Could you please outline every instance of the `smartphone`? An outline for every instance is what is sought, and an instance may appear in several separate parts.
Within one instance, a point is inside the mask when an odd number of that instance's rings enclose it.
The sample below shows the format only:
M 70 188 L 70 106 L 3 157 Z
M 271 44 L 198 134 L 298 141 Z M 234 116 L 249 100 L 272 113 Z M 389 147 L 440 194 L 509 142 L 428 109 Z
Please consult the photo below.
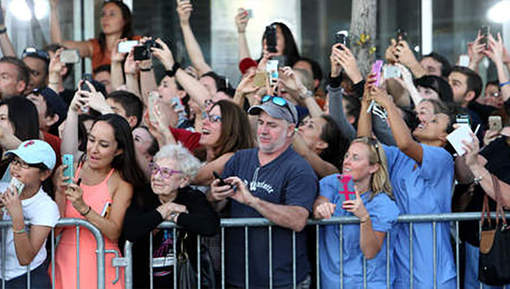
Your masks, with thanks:
M 13 192 L 19 195 L 20 194 L 21 194 L 25 186 L 25 184 L 24 184 L 16 178 L 14 177 L 12 177 L 10 182 L 9 185 L 9 189 Z
M 402 40 L 407 41 L 407 32 L 404 30 L 400 28 L 398 28 L 396 32 L 396 39 L 397 43 Z
M 489 130 L 492 131 L 498 131 L 502 130 L 502 120 L 501 116 L 489 116 L 488 123 L 489 121 Z
M 482 39 L 481 37 L 480 43 L 485 45 L 485 48 L 488 49 L 488 36 L 490 32 L 490 29 L 488 25 L 484 25 L 480 28 L 480 32 Z
M 251 9 L 246 9 L 247 17 L 250 18 L 248 19 L 253 18 L 253 10 Z
M 465 125 L 469 127 L 470 129 L 470 122 L 469 115 L 467 114 L 457 114 L 456 117 L 456 123 L 460 125 Z
M 219 186 L 225 186 L 230 185 L 226 183 L 222 177 L 221 179 L 221 176 L 215 171 L 213 171 L 213 174 L 215 178 L 219 180 Z
M 265 86 L 268 78 L 268 72 L 264 71 L 263 71 L 256 72 L 253 81 L 254 86 L 258 87 L 262 87 Z
M 339 174 L 338 179 L 340 183 L 338 195 L 344 200 L 342 202 L 346 200 L 353 200 L 357 197 L 355 197 L 356 193 L 355 192 L 354 183 L 353 179 L 351 175 L 340 175 Z
M 5 23 L 5 19 L 3 11 L 3 9 L 1 9 L 1 0 L 0 2 L 0 23 Z
M 384 79 L 396 78 L 400 78 L 401 76 L 401 72 L 399 68 L 397 66 L 393 65 L 386 65 L 384 66 L 383 67 L 383 75 Z
M 137 46 L 138 45 L 138 41 L 136 40 L 127 40 L 129 41 L 124 41 L 119 43 L 118 46 L 118 52 L 121 53 L 129 53 L 133 47 Z
M 348 35 L 349 35 L 348 32 L 348 31 L 344 30 L 336 32 L 335 37 L 335 42 L 336 44 L 340 43 L 347 47 L 348 48 L 350 47 L 350 43 Z M 344 49 L 340 47 L 338 49 L 342 50 Z
M 277 45 L 276 26 L 274 25 L 270 25 L 268 26 L 267 26 L 264 34 L 265 36 L 267 48 L 267 51 L 270 52 L 276 53 L 277 51 L 276 47 Z
M 376 60 L 372 67 L 372 74 L 375 74 L 376 78 L 376 80 L 375 84 L 378 88 L 381 84 L 381 72 L 383 64 L 383 61 L 381 60 Z
M 70 183 L 72 183 L 72 179 L 74 178 L 74 159 L 72 154 L 64 154 L 62 157 L 62 164 L 66 165 L 67 167 L 64 169 L 63 174 L 64 177 L 68 177 L 70 178 L 66 181 L 65 182 L 69 184 Z
M 91 91 L 86 83 L 86 81 L 90 82 L 91 83 L 93 79 L 92 74 L 86 73 L 82 75 L 82 79 L 83 81 L 80 87 L 80 90 L 85 91 L 91 92 L 89 91 Z
M 461 54 L 459 57 L 459 66 L 468 67 L 469 67 L 470 61 L 469 56 L 466 54 Z
M 282 67 L 287 66 L 287 57 L 284 55 L 276 55 L 278 56 L 274 56 L 270 59 L 278 61 L 278 68 Z
M 155 91 L 151 91 L 149 94 L 148 103 L 149 101 L 149 119 L 151 123 L 156 124 L 157 122 L 156 116 L 155 115 L 154 108 L 156 104 L 156 101 L 160 98 L 159 93 Z
M 277 81 L 279 77 L 278 68 L 279 64 L 278 60 L 268 60 L 267 64 L 266 65 L 266 72 L 268 72 L 270 80 L 271 85 L 272 85 Z
M 104 206 L 102 211 L 101 214 L 102 217 L 107 217 L 109 215 L 111 208 L 111 202 L 106 202 L 105 206 Z
M 74 49 L 66 49 L 62 51 L 60 55 L 60 61 L 67 64 L 68 63 L 74 64 L 79 62 L 80 60 L 80 58 L 78 50 Z

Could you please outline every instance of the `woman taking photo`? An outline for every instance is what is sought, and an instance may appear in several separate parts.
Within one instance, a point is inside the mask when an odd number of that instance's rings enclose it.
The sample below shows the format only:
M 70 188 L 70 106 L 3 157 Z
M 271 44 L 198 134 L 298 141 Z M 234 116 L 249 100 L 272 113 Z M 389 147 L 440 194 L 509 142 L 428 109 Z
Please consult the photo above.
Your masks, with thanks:
M 125 38 L 138 40 L 141 37 L 133 37 L 132 20 L 131 13 L 127 5 L 121 1 L 115 0 L 105 2 L 102 10 L 101 21 L 102 30 L 98 38 L 91 39 L 87 41 L 71 41 L 62 39 L 62 36 L 58 14 L 58 4 L 60 0 L 51 0 L 51 21 L 50 25 L 51 35 L 51 39 L 53 43 L 59 43 L 68 49 L 77 49 L 81 57 L 87 57 L 92 58 L 92 64 L 93 70 L 103 65 L 107 65 L 111 64 L 111 53 L 120 40 Z
M 31 288 L 52 288 L 45 261 L 47 256 L 45 245 L 48 236 L 60 217 L 57 206 L 42 188 L 42 182 L 48 178 L 51 174 L 56 162 L 56 156 L 50 145 L 40 140 L 29 140 L 22 143 L 17 149 L 9 151 L 5 154 L 10 159 L 10 174 L 23 184 L 23 188 L 19 189 L 4 182 L 0 183 L 0 205 L 3 209 L 0 210 L 1 220 L 6 221 L 12 221 L 12 227 L 7 229 L 4 241 L 6 245 L 4 260 L 0 265 L 0 270 L 5 274 L 0 276 L 5 282 L 6 288 L 25 288 L 27 281 L 27 270 L 29 270 Z M 24 221 L 30 222 L 30 226 L 25 226 Z M 1 268 L 3 264 L 6 268 Z
M 180 244 L 184 242 L 184 247 L 193 264 L 196 260 L 197 241 L 196 235 L 212 236 L 218 232 L 219 226 L 219 217 L 210 204 L 203 193 L 190 187 L 190 180 L 196 175 L 201 163 L 185 148 L 180 145 L 166 145 L 154 156 L 154 160 L 151 164 L 151 192 L 146 192 L 136 195 L 126 214 L 123 233 L 127 240 L 134 242 L 133 255 L 134 261 L 137 265 L 134 270 L 134 288 L 149 288 L 149 278 L 148 273 L 149 267 L 150 243 L 149 234 L 153 233 L 153 258 L 167 259 L 177 255 L 173 250 L 173 242 L 180 245 L 175 248 L 181 248 Z M 170 268 L 154 265 L 154 288 L 172 288 L 173 273 Z M 179 226 L 178 240 L 174 240 L 173 230 L 156 230 L 157 226 L 164 221 L 171 221 Z M 182 241 L 186 232 L 188 236 Z M 154 260 L 153 264 L 159 263 Z
M 143 182 L 143 174 L 136 164 L 133 141 L 129 125 L 125 119 L 115 114 L 107 114 L 99 117 L 94 123 L 88 136 L 86 152 L 75 165 L 76 171 L 71 184 L 63 185 L 60 179 L 55 198 L 60 210 L 61 215 L 67 218 L 79 218 L 87 220 L 99 229 L 104 237 L 105 249 L 119 251 L 117 243 L 121 233 L 125 213 L 131 201 L 133 190 L 139 189 Z M 55 288 L 77 288 L 77 267 L 80 271 L 80 288 L 91 288 L 97 285 L 97 272 L 89 268 L 95 268 L 96 262 L 96 240 L 88 230 L 81 230 L 79 238 L 79 265 L 77 261 L 77 250 L 76 227 L 67 227 L 63 230 L 60 242 L 56 250 L 55 261 Z M 62 154 L 77 154 L 77 146 L 69 146 L 69 143 L 77 143 L 77 125 L 78 119 L 77 112 L 81 107 L 75 96 L 69 111 L 63 134 Z M 119 281 L 114 285 L 115 269 L 112 265 L 113 254 L 107 254 L 105 260 L 105 281 L 106 288 L 124 288 L 122 273 Z
M 320 182 L 320 195 L 314 203 L 314 218 L 320 219 L 341 216 L 357 216 L 360 220 L 360 224 L 343 225 L 343 260 L 340 260 L 339 243 L 339 225 L 328 225 L 320 228 L 320 247 L 319 251 L 321 274 L 321 288 L 338 288 L 340 283 L 340 262 L 343 262 L 343 284 L 347 284 L 351 288 L 363 288 L 363 258 L 367 259 L 366 275 L 368 288 L 386 288 L 386 246 L 385 237 L 397 219 L 399 211 L 395 203 L 392 199 L 392 191 L 388 173 L 385 154 L 381 145 L 375 140 L 365 137 L 353 140 L 345 156 L 343 164 L 343 175 L 336 174 L 323 178 Z M 350 196 L 344 193 L 344 185 L 341 180 L 346 176 L 351 176 L 354 183 L 354 193 Z

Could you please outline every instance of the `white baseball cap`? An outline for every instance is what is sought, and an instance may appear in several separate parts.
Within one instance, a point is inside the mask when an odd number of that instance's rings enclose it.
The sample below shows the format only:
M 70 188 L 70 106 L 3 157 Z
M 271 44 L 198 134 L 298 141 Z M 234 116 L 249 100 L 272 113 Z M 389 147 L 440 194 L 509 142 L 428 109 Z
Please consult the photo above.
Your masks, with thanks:
M 49 170 L 53 169 L 56 163 L 56 156 L 54 151 L 52 147 L 46 142 L 38 139 L 28 140 L 21 143 L 17 149 L 7 151 L 4 155 L 8 155 L 12 154 L 17 156 L 21 159 L 28 164 L 37 164 L 41 163 L 45 165 Z

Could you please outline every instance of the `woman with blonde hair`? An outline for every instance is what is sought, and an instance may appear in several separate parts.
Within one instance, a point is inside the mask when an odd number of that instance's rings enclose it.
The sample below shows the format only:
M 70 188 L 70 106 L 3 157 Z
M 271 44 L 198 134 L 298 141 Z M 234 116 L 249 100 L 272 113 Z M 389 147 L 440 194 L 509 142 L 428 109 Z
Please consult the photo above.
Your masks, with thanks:
M 387 234 L 397 219 L 399 211 L 393 199 L 387 166 L 386 157 L 381 144 L 375 140 L 367 137 L 361 137 L 353 140 L 344 158 L 342 175 L 336 174 L 325 177 L 320 182 L 320 195 L 315 202 L 313 209 L 314 217 L 319 219 L 342 216 L 357 216 L 361 223 L 344 225 L 341 236 L 338 225 L 329 225 L 321 227 L 319 238 L 320 276 L 321 288 L 338 288 L 340 281 L 340 262 L 343 262 L 343 284 L 349 284 L 349 288 L 361 288 L 363 284 L 363 258 L 366 258 L 366 275 L 368 288 L 382 288 L 386 286 L 386 245 L 384 241 Z M 342 252 L 343 260 L 340 260 L 339 236 L 343 240 Z

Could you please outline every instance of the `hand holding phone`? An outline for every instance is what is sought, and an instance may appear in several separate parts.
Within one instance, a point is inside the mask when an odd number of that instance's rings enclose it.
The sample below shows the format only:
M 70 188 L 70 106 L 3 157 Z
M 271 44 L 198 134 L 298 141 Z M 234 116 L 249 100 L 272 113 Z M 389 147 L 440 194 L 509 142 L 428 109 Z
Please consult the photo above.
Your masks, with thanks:
M 485 25 L 480 28 L 480 34 L 481 36 L 480 43 L 485 45 L 485 49 L 488 49 L 488 36 L 490 32 L 489 26 L 487 25 Z
M 213 171 L 213 174 L 215 178 L 219 180 L 219 181 L 218 185 L 221 186 L 230 186 L 235 192 L 237 188 L 237 187 L 233 185 L 226 183 L 222 177 L 221 179 L 221 176 L 215 171 Z
M 64 154 L 62 157 L 62 164 L 67 166 L 62 172 L 64 177 L 68 177 L 67 181 L 66 179 L 65 182 L 66 183 L 72 183 L 72 180 L 74 176 L 74 159 L 72 154 Z
M 489 130 L 498 132 L 502 130 L 502 120 L 501 116 L 489 116 L 488 123 L 489 121 Z

